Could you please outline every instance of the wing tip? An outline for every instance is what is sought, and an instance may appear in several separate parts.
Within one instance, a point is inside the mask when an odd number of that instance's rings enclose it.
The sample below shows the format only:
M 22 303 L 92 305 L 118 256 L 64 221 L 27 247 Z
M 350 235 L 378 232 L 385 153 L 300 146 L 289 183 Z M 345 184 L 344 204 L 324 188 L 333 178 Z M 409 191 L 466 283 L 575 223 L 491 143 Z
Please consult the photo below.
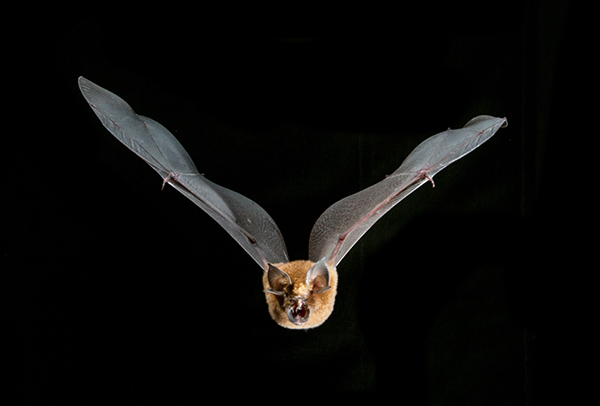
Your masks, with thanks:
M 87 85 L 87 84 L 91 83 L 89 80 L 82 76 L 79 76 L 77 80 L 80 87 L 83 85 Z
M 78 76 L 78 86 L 80 90 L 86 99 L 88 99 L 87 94 L 91 92 L 92 88 L 95 84 L 89 80 L 82 76 Z
M 499 128 L 504 128 L 508 126 L 508 121 L 506 117 L 500 118 L 488 115 L 479 115 L 469 120 L 463 127 L 464 128 L 471 126 L 486 120 L 498 120 L 502 122 L 502 123 Z

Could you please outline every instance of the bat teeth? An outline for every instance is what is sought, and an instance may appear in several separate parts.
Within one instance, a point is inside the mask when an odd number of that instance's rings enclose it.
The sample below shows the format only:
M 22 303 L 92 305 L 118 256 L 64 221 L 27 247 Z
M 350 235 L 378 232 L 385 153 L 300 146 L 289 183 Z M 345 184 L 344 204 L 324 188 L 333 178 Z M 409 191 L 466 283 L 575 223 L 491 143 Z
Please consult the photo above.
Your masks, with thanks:
M 294 302 L 290 307 L 288 311 L 288 317 L 293 324 L 300 325 L 305 324 L 308 320 L 310 313 L 309 307 L 304 299 L 300 298 L 296 298 Z

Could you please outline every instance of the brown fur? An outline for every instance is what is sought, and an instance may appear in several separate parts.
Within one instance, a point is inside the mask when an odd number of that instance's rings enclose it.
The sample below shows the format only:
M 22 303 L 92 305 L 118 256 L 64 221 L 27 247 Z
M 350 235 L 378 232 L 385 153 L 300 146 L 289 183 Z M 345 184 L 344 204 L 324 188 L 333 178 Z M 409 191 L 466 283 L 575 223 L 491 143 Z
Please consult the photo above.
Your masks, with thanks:
M 308 304 L 310 311 L 310 316 L 307 322 L 302 325 L 296 325 L 289 320 L 284 297 L 275 295 L 266 291 L 270 288 L 266 271 L 263 276 L 263 284 L 269 311 L 273 320 L 283 327 L 294 329 L 304 329 L 313 328 L 319 326 L 329 317 L 333 310 L 337 287 L 338 276 L 336 269 L 333 265 L 329 265 L 330 275 L 330 283 L 331 289 L 325 292 L 318 294 L 311 294 L 310 292 L 312 287 L 306 286 L 306 277 L 307 273 L 315 263 L 307 260 L 298 260 L 287 263 L 273 264 L 288 274 L 293 284 L 287 289 L 287 293 L 291 296 L 300 296 L 308 298 Z

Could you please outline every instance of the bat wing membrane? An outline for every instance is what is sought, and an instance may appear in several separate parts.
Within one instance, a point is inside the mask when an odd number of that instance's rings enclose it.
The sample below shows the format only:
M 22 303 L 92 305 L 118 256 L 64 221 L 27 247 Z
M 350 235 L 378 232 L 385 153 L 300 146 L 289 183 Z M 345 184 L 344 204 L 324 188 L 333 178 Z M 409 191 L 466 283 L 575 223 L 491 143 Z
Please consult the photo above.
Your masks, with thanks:
M 416 147 L 403 162 L 399 168 L 386 178 L 372 186 L 339 201 L 328 208 L 319 218 L 312 229 L 309 242 L 309 259 L 313 261 L 326 257 L 328 262 L 336 266 L 352 247 L 377 220 L 403 199 L 426 182 L 433 182 L 433 176 L 447 166 L 473 150 L 493 136 L 496 131 L 507 124 L 507 119 L 488 116 L 478 116 L 471 120 L 461 129 L 445 131 L 428 138 Z
M 79 85 L 82 94 L 102 123 L 114 136 L 159 173 L 165 183 L 168 183 L 201 208 L 222 226 L 265 271 L 268 267 L 268 263 L 288 262 L 287 250 L 280 232 L 272 218 L 255 202 L 233 191 L 215 184 L 199 174 L 192 160 L 184 148 L 168 130 L 156 121 L 136 114 L 130 106 L 121 98 L 80 76 Z

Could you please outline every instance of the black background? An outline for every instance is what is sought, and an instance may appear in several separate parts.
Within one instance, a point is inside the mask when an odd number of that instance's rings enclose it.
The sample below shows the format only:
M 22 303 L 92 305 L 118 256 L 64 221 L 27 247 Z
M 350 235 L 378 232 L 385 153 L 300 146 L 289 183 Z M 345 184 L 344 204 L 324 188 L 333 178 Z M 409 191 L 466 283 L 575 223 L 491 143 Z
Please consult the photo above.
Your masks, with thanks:
M 556 164 L 565 147 L 561 141 L 574 111 L 571 61 L 578 56 L 575 14 L 564 2 L 516 2 L 472 7 L 422 5 L 404 9 L 355 9 L 214 10 L 142 11 L 79 10 L 78 15 L 30 25 L 37 37 L 11 60 L 20 71 L 6 80 L 6 88 L 19 81 L 20 92 L 13 100 L 16 146 L 5 150 L 7 166 L 3 189 L 0 306 L 4 360 L 10 391 L 23 403 L 113 404 L 116 399 L 132 402 L 187 396 L 199 400 L 214 392 L 226 397 L 258 395 L 271 400 L 281 391 L 301 400 L 325 391 L 393 394 L 407 404 L 538 404 L 554 396 L 555 362 L 546 360 L 557 329 L 546 322 L 562 316 L 551 289 L 559 284 L 546 270 L 560 264 L 557 230 L 568 224 L 559 213 L 568 209 L 555 187 L 570 188 L 568 170 Z M 328 205 L 391 174 L 420 141 L 449 127 L 458 128 L 480 113 L 508 118 L 509 125 L 479 149 L 436 176 L 436 188 L 425 185 L 380 220 L 339 265 L 340 284 L 334 313 L 323 326 L 306 332 L 284 330 L 269 318 L 262 290 L 260 269 L 215 222 L 171 188 L 160 191 L 161 179 L 103 128 L 76 88 L 80 74 L 122 97 L 139 113 L 159 121 L 178 138 L 207 177 L 256 201 L 274 218 L 283 233 L 292 259 L 306 259 L 309 230 Z

